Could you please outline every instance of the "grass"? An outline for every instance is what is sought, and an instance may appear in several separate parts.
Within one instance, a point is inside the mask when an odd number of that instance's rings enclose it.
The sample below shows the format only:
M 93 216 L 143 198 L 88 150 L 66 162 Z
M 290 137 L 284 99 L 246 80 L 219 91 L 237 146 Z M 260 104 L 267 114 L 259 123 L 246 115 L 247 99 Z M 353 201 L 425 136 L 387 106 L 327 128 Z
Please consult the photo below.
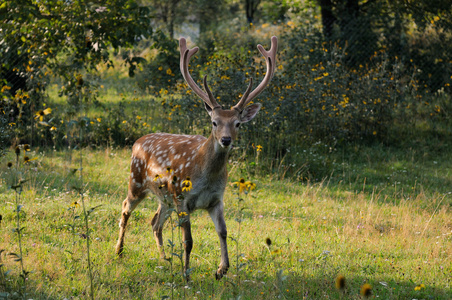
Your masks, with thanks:
M 213 277 L 219 261 L 219 242 L 213 225 L 207 213 L 198 210 L 191 219 L 194 242 L 191 281 L 188 285 L 182 278 L 178 259 L 174 261 L 175 279 L 174 298 L 227 299 L 240 296 L 244 299 L 296 299 L 307 298 L 360 299 L 360 287 L 367 283 L 371 285 L 373 295 L 383 299 L 434 298 L 451 299 L 452 245 L 452 191 L 450 153 L 428 156 L 411 151 L 382 150 L 376 147 L 356 149 L 346 153 L 333 153 L 332 177 L 313 183 L 259 176 L 252 178 L 258 189 L 243 197 L 244 201 L 238 204 L 236 190 L 230 185 L 225 192 L 225 213 L 229 237 L 237 238 L 237 205 L 244 207 L 240 231 L 239 251 L 235 252 L 235 244 L 229 239 L 230 270 L 227 277 L 218 282 Z M 36 150 L 26 155 L 39 158 L 20 168 L 27 180 L 21 198 L 22 203 L 21 224 L 25 227 L 22 237 L 25 269 L 32 271 L 27 278 L 27 299 L 85 298 L 90 291 L 87 271 L 84 228 L 81 208 L 78 204 L 80 197 L 73 187 L 79 185 L 77 159 L 80 152 L 49 152 Z M 156 200 L 147 199 L 138 206 L 129 222 L 123 259 L 117 259 L 113 249 L 117 238 L 121 204 L 127 192 L 130 150 L 84 150 L 85 205 L 88 209 L 100 205 L 89 217 L 95 293 L 99 298 L 160 299 L 171 294 L 172 276 L 169 263 L 160 259 L 153 237 L 150 221 L 157 206 Z M 0 159 L 1 184 L 0 191 L 1 241 L 3 272 L 8 271 L 0 296 L 8 295 L 12 298 L 20 286 L 20 267 L 7 253 L 18 253 L 17 233 L 12 232 L 16 219 L 14 190 L 8 190 L 13 172 L 7 168 L 7 161 L 13 161 L 12 155 Z M 345 288 L 340 290 L 334 286 L 338 274 L 345 277 Z M 230 175 L 231 184 L 242 176 L 238 167 Z M 164 240 L 171 238 L 171 225 L 167 224 L 164 231 Z M 237 252 L 240 267 L 240 281 L 236 275 Z M 176 247 L 181 243 L 174 234 Z

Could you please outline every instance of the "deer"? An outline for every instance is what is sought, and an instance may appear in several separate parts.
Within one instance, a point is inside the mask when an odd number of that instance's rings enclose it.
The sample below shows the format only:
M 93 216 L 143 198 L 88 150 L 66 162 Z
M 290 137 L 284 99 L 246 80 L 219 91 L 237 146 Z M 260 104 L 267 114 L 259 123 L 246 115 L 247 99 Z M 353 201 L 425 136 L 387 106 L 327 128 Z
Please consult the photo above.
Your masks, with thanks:
M 213 222 L 220 241 L 221 261 L 215 276 L 218 281 L 228 272 L 229 260 L 227 246 L 227 230 L 224 215 L 224 206 L 223 197 L 227 183 L 228 175 L 227 167 L 228 156 L 236 141 L 240 125 L 252 120 L 261 108 L 261 103 L 248 104 L 262 92 L 274 76 L 277 47 L 277 39 L 274 35 L 271 39 L 271 46 L 269 51 L 259 44 L 258 49 L 266 60 L 266 74 L 258 86 L 252 91 L 253 79 L 249 78 L 249 85 L 238 103 L 230 109 L 224 109 L 217 102 L 207 84 L 207 76 L 203 77 L 204 92 L 189 74 L 189 61 L 199 48 L 187 48 L 186 38 L 180 38 L 180 69 L 185 81 L 195 94 L 203 100 L 205 108 L 211 119 L 212 129 L 209 138 L 198 135 L 181 135 L 165 133 L 151 133 L 138 139 L 132 147 L 131 166 L 127 196 L 123 202 L 119 230 L 119 238 L 116 245 L 116 254 L 121 257 L 124 251 L 124 239 L 127 222 L 133 211 L 142 200 L 150 193 L 154 194 L 158 200 L 158 208 L 151 222 L 154 236 L 161 258 L 166 259 L 162 233 L 165 222 L 174 210 L 178 214 L 184 248 L 183 258 L 185 279 L 189 282 L 190 256 L 193 246 L 190 222 L 190 214 L 197 209 L 207 210 Z

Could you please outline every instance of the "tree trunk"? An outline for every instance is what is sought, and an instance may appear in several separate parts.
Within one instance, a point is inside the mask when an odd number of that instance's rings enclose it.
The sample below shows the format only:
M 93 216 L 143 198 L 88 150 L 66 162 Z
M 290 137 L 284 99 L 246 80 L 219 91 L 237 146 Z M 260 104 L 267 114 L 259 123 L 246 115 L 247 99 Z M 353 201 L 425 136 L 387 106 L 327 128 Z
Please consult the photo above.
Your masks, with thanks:
M 257 10 L 258 5 L 260 4 L 260 0 L 246 0 L 246 14 L 247 20 L 249 24 L 253 23 L 254 19 L 254 14 Z
M 320 0 L 322 23 L 323 30 L 324 36 L 328 39 L 332 37 L 333 29 L 334 24 L 337 20 L 333 13 L 332 9 L 333 7 L 331 0 Z

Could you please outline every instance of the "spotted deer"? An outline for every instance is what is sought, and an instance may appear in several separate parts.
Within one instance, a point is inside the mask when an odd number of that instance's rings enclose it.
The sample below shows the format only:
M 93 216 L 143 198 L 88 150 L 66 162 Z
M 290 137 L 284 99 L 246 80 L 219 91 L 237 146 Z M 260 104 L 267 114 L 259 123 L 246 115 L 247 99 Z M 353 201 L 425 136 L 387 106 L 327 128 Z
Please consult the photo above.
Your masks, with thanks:
M 207 210 L 214 224 L 220 240 L 221 254 L 221 261 L 215 276 L 219 280 L 228 272 L 229 262 L 227 247 L 227 232 L 224 216 L 223 196 L 228 177 L 227 168 L 228 155 L 236 140 L 240 125 L 254 119 L 261 106 L 260 102 L 247 105 L 262 92 L 274 75 L 277 46 L 277 37 L 271 37 L 271 49 L 267 52 L 261 45 L 257 46 L 261 54 L 265 57 L 267 70 L 264 79 L 252 92 L 252 77 L 246 91 L 238 103 L 230 109 L 223 109 L 217 102 L 207 84 L 207 76 L 203 80 L 205 92 L 198 86 L 189 73 L 189 61 L 199 48 L 188 49 L 184 38 L 180 38 L 180 68 L 184 78 L 189 87 L 204 101 L 205 107 L 211 119 L 212 131 L 208 138 L 198 135 L 180 135 L 164 133 L 154 133 L 143 136 L 135 142 L 132 149 L 131 170 L 129 181 L 127 198 L 122 203 L 119 237 L 116 247 L 116 253 L 121 256 L 124 248 L 124 238 L 127 222 L 132 212 L 150 191 L 158 198 L 159 206 L 151 222 L 155 238 L 161 258 L 165 258 L 162 230 L 165 222 L 171 213 L 175 209 L 180 219 L 184 249 L 184 267 L 186 279 L 188 280 L 189 259 L 193 244 L 190 222 L 190 214 L 197 209 L 203 209 Z

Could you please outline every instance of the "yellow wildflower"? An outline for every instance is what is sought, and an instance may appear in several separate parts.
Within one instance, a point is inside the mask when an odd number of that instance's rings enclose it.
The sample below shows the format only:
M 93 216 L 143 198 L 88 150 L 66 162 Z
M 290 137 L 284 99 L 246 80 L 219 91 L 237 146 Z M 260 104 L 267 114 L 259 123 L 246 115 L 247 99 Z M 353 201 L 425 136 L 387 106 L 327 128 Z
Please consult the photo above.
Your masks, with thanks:
M 80 206 L 78 202 L 76 201 L 75 201 L 69 206 L 75 208 Z
M 153 180 L 155 182 L 161 178 L 163 178 L 163 176 L 159 174 L 156 174 Z
M 35 119 L 39 119 L 42 123 L 44 115 L 47 115 L 51 113 L 52 111 L 52 109 L 51 108 L 47 108 L 43 110 L 39 110 L 36 114 Z
M 255 189 L 256 188 L 256 184 L 250 181 L 247 181 L 245 182 L 246 188 L 249 192 L 250 191 Z
M 245 180 L 242 177 L 238 182 L 234 182 L 233 185 L 237 187 L 239 187 L 239 193 L 242 193 L 246 188 Z
M 188 192 L 189 191 L 192 189 L 192 182 L 190 181 L 190 177 L 187 177 L 182 183 L 182 190 L 183 192 L 186 191 Z
M 372 288 L 371 285 L 366 283 L 367 284 L 365 284 L 361 287 L 360 294 L 365 297 L 370 297 L 371 295 Z
M 419 291 L 423 289 L 425 289 L 425 285 L 423 284 L 421 284 L 417 286 L 414 288 L 415 291 Z

